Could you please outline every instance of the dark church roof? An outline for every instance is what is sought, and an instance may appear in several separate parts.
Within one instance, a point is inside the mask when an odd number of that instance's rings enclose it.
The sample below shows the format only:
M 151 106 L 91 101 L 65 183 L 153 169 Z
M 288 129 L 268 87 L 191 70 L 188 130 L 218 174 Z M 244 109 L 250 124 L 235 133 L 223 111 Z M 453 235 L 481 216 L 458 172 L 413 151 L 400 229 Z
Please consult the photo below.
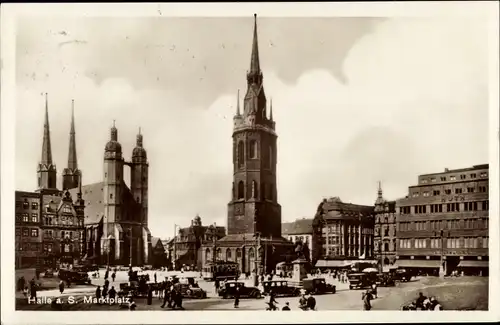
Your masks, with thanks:
M 95 224 L 99 223 L 104 215 L 104 191 L 103 193 L 104 182 L 100 182 L 82 186 L 82 197 L 85 202 L 85 206 L 84 213 L 85 217 L 84 221 L 85 225 L 90 224 Z M 78 188 L 74 188 L 69 190 L 74 200 L 76 199 L 78 192 Z
M 311 218 L 304 218 L 300 219 L 295 220 L 297 221 L 286 223 L 282 223 L 282 234 L 284 235 L 305 234 L 312 234 L 313 232 L 313 226 L 312 228 L 313 219 Z
M 164 249 L 163 244 L 160 238 L 158 237 L 153 237 L 152 235 L 151 239 L 151 243 L 153 248 L 157 248 L 156 247 L 158 244 L 159 242 L 161 245 Z

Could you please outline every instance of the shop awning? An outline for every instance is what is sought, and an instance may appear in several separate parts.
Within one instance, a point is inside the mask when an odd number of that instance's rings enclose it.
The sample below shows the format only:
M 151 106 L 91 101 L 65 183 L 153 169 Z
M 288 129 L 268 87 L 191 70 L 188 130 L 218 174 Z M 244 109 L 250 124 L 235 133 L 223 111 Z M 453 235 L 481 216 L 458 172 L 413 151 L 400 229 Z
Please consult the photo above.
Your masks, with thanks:
M 488 261 L 476 260 L 461 260 L 459 264 L 458 263 L 458 267 L 470 267 L 483 268 L 487 268 L 489 267 L 489 263 Z
M 346 265 L 344 260 L 318 260 L 315 267 L 330 267 L 334 268 L 335 267 L 339 268 L 341 267 L 345 267 Z
M 395 264 L 397 267 L 408 268 L 439 268 L 440 266 L 440 261 L 438 260 L 397 260 Z

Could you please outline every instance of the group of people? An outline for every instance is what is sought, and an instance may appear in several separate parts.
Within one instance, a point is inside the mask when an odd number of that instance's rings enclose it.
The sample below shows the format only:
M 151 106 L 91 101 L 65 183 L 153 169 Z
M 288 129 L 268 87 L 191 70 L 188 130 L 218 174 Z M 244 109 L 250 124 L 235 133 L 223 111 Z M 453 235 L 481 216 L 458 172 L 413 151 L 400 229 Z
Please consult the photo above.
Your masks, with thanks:
M 402 306 L 402 310 L 408 311 L 413 310 L 420 310 L 439 311 L 443 310 L 443 306 L 439 303 L 435 297 L 428 298 L 421 292 L 420 291 L 419 295 L 416 300 L 412 301 L 409 305 Z
M 21 291 L 23 294 L 25 298 L 27 298 L 29 293 L 31 299 L 32 298 L 36 298 L 37 294 L 37 290 L 38 286 L 34 277 L 28 284 L 24 276 L 22 276 L 18 279 L 17 284 L 17 291 Z

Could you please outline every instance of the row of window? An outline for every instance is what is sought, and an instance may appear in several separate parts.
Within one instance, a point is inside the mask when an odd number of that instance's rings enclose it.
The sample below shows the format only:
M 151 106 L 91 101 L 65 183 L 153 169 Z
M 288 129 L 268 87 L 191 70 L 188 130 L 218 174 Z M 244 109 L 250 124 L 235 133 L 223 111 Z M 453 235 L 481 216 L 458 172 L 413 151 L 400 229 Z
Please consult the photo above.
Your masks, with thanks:
M 430 213 L 452 212 L 469 211 L 479 211 L 478 207 L 480 206 L 482 211 L 489 211 L 489 200 L 485 201 L 473 202 L 465 202 L 461 203 L 457 202 L 442 204 L 433 204 L 429 205 L 430 209 Z M 424 214 L 428 213 L 427 205 L 414 205 L 413 208 L 413 214 Z M 404 207 L 400 207 L 400 214 L 411 214 L 411 206 L 406 206 Z
M 481 177 L 479 178 L 486 178 L 488 177 L 488 173 L 486 172 L 481 172 L 479 176 Z M 472 174 L 468 174 L 470 179 L 475 179 L 477 178 L 477 174 L 475 173 L 470 173 Z M 467 179 L 467 175 L 466 174 L 462 174 L 459 176 L 460 180 L 464 180 Z M 455 174 L 448 177 L 450 181 L 454 181 L 457 179 Z M 447 177 L 445 176 L 440 176 L 440 181 L 444 182 L 447 181 Z M 437 178 L 435 177 L 433 177 L 429 179 L 431 182 L 436 182 Z M 426 179 L 422 179 L 422 183 L 426 183 L 429 181 Z
M 16 226 L 15 235 L 19 237 L 22 234 L 23 237 L 38 237 L 39 233 L 39 230 L 36 228 L 22 228 L 22 230 L 21 232 L 21 228 L 17 228 Z
M 237 163 L 239 168 L 242 168 L 245 164 L 245 146 L 243 141 L 239 141 L 237 148 L 237 155 L 235 155 L 237 158 Z M 258 142 L 255 140 L 251 140 L 249 144 L 249 148 L 248 157 L 250 159 L 259 159 L 259 153 Z M 272 146 L 268 146 L 267 157 L 263 157 L 264 159 L 264 168 L 270 168 L 273 164 L 273 150 Z
M 45 225 L 70 225 L 79 226 L 83 227 L 83 220 L 80 220 L 76 219 L 72 216 L 61 216 L 58 218 L 50 215 L 43 218 L 44 224 Z
M 21 223 L 19 222 L 27 223 L 31 222 L 32 223 L 36 223 L 39 221 L 38 214 L 39 213 L 32 213 L 30 218 L 30 214 L 28 213 L 24 213 L 20 214 L 16 214 L 16 222 Z
M 349 225 L 347 225 L 344 230 L 344 225 L 340 223 L 334 223 L 329 226 L 325 227 L 323 227 L 322 232 L 325 234 L 329 233 L 330 234 L 342 234 L 340 233 L 349 234 L 358 234 L 359 232 L 359 226 Z M 368 235 L 369 235 L 374 233 L 373 229 L 369 228 L 361 228 L 361 234 Z
M 403 222 L 399 223 L 399 231 L 438 231 L 444 229 L 488 229 L 489 225 L 489 218 L 468 218 L 466 219 L 442 220 L 423 221 L 411 222 Z
M 262 199 L 264 200 L 266 199 L 273 200 L 274 194 L 274 190 L 272 184 L 262 183 L 260 191 L 261 191 Z M 238 199 L 245 199 L 245 183 L 243 181 L 239 181 L 236 193 L 233 186 L 233 197 L 236 197 Z M 246 196 L 247 198 L 251 198 L 258 199 L 259 195 L 259 189 L 258 185 L 256 181 L 251 181 L 251 187 L 248 192 Z
M 39 251 L 40 247 L 40 243 L 23 243 L 19 246 L 19 250 L 22 251 Z
M 454 192 L 455 194 L 470 193 L 474 193 L 476 192 L 476 188 L 474 187 L 467 187 L 465 188 L 455 188 Z M 427 191 L 423 191 L 423 192 L 413 192 L 411 196 L 414 197 L 419 197 L 421 193 L 423 197 L 429 197 L 431 196 L 431 192 Z M 485 186 L 477 186 L 477 192 L 481 193 L 486 193 L 487 191 L 487 187 Z M 439 190 L 433 190 L 432 193 L 433 196 L 439 196 L 441 195 L 441 191 Z M 452 189 L 445 189 L 443 193 L 447 195 L 451 195 L 452 193 Z
M 30 205 L 28 201 L 16 201 L 16 208 L 20 208 L 22 207 L 24 209 L 29 209 L 30 207 Z M 39 206 L 38 202 L 32 202 L 31 205 L 31 209 L 36 210 L 37 210 Z
M 446 238 L 445 243 L 446 248 L 451 248 L 455 249 L 462 248 L 488 248 L 489 246 L 488 241 L 490 237 L 454 237 L 452 238 Z M 433 238 L 429 239 L 399 239 L 399 247 L 403 249 L 420 248 L 442 248 L 443 239 L 439 238 Z

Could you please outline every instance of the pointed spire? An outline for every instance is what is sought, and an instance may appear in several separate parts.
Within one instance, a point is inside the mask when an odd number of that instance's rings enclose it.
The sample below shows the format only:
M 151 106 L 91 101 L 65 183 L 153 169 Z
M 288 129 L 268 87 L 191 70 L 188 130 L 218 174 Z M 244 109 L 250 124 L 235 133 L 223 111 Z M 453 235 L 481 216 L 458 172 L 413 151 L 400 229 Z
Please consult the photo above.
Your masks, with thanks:
M 240 116 L 240 89 L 238 89 L 237 94 L 237 109 L 236 116 Z
M 251 62 L 249 74 L 259 74 L 260 72 L 260 67 L 259 54 L 258 47 L 257 26 L 257 14 L 254 14 L 254 27 L 253 40 L 252 47 Z
M 272 98 L 270 98 L 270 120 L 273 121 L 273 117 L 272 102 Z
M 49 124 L 48 105 L 48 93 L 45 93 L 45 111 L 44 132 L 43 139 L 42 152 L 41 161 L 40 163 L 44 165 L 52 165 L 51 143 L 50 138 L 50 128 Z
M 378 185 L 378 198 L 381 199 L 383 198 L 383 194 L 381 186 L 381 182 L 379 180 Z
M 77 170 L 77 163 L 76 142 L 75 134 L 74 115 L 74 100 L 72 100 L 72 115 L 71 119 L 70 136 L 69 148 L 68 161 L 68 168 L 73 171 Z
M 117 141 L 117 128 L 115 126 L 115 120 L 113 120 L 113 125 L 111 129 L 111 140 L 113 141 Z
M 142 147 L 143 145 L 143 137 L 141 133 L 141 129 L 139 126 L 139 132 L 136 139 L 136 146 L 138 147 Z

